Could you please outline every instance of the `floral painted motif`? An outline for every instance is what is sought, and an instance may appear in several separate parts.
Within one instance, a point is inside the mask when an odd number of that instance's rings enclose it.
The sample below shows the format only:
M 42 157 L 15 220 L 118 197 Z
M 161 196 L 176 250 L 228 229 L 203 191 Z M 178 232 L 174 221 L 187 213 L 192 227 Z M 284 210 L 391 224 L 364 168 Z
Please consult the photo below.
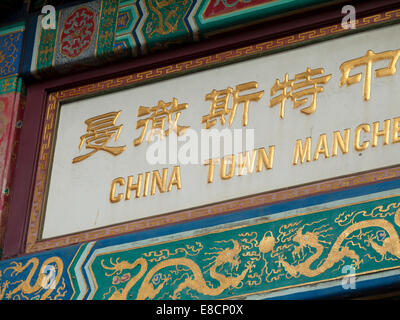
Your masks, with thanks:
M 78 56 L 89 47 L 94 33 L 95 28 L 95 24 L 94 20 L 95 16 L 94 12 L 84 6 L 74 11 L 66 20 L 64 24 L 62 32 L 60 37 L 61 51 L 62 54 L 70 58 L 73 58 Z
M 23 38 L 23 33 L 20 31 L 4 35 L 0 35 L 0 77 L 16 74 L 18 72 L 18 68 L 20 59 L 21 49 Z

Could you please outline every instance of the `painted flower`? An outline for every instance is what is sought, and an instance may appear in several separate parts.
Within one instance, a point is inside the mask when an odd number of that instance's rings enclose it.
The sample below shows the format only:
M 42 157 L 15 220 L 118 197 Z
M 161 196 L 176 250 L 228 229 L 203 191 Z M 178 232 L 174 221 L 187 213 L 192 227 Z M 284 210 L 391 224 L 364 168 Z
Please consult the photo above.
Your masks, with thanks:
M 71 58 L 79 56 L 82 52 L 88 48 L 91 42 L 93 35 L 95 29 L 94 12 L 84 7 L 76 10 L 67 18 L 65 22 L 62 30 L 60 39 L 61 47 L 61 53 Z

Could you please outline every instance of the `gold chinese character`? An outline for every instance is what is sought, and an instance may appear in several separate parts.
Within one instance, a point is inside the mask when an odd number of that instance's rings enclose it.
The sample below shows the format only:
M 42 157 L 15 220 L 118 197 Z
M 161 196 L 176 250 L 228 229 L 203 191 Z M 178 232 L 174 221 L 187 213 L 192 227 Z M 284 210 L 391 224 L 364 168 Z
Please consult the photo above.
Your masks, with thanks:
M 181 113 L 180 111 L 185 109 L 188 107 L 188 103 L 178 104 L 177 98 L 173 98 L 172 101 L 167 103 L 161 100 L 158 102 L 157 106 L 152 107 L 148 107 L 140 106 L 137 115 L 139 117 L 148 116 L 147 118 L 138 120 L 137 122 L 136 129 L 143 127 L 143 129 L 139 137 L 134 140 L 134 146 L 140 145 L 143 141 L 148 128 L 149 123 L 151 120 L 151 126 L 149 135 L 147 141 L 150 142 L 153 136 L 157 134 L 160 135 L 161 140 L 164 136 L 168 136 L 171 130 L 175 132 L 179 136 L 185 133 L 189 126 L 181 126 L 177 124 Z M 167 120 L 169 128 L 166 130 L 164 130 L 166 122 Z M 175 112 L 176 115 L 173 121 L 172 116 Z
M 292 100 L 294 109 L 304 106 L 308 100 L 307 95 L 312 97 L 311 103 L 308 106 L 301 109 L 300 111 L 308 115 L 315 112 L 316 108 L 316 95 L 324 91 L 323 87 L 317 85 L 326 84 L 330 79 L 332 74 L 315 78 L 310 78 L 313 76 L 325 73 L 323 68 L 312 69 L 308 68 L 307 67 L 306 72 L 300 73 L 295 75 L 294 79 L 290 80 L 287 72 L 282 83 L 278 78 L 271 90 L 271 96 L 274 96 L 279 91 L 283 92 L 279 95 L 270 99 L 270 108 L 280 103 L 280 118 L 284 119 L 285 109 L 285 105 L 287 98 Z
M 117 141 L 121 131 L 123 125 L 116 126 L 115 123 L 121 112 L 112 112 L 101 115 L 87 119 L 85 123 L 87 126 L 87 134 L 81 136 L 80 139 L 79 150 L 81 149 L 84 143 L 86 143 L 85 148 L 88 149 L 94 149 L 87 154 L 80 156 L 76 157 L 71 161 L 74 163 L 81 161 L 89 157 L 95 153 L 100 150 L 105 151 L 115 156 L 119 155 L 121 153 L 125 150 L 126 146 L 119 146 L 115 147 L 105 146 L 114 136 L 114 141 Z
M 396 72 L 396 64 L 398 59 L 400 55 L 400 50 L 387 51 L 376 54 L 372 50 L 368 50 L 365 56 L 344 62 L 340 67 L 342 75 L 339 85 L 341 87 L 345 84 L 348 86 L 361 81 L 362 75 L 361 73 L 349 76 L 350 71 L 354 68 L 365 65 L 365 69 L 363 89 L 363 97 L 366 102 L 370 99 L 371 82 L 372 63 L 382 60 L 390 60 L 388 67 L 382 68 L 375 70 L 375 78 L 394 75 Z
M 216 124 L 218 118 L 223 126 L 226 120 L 224 116 L 230 114 L 228 123 L 231 127 L 235 117 L 238 105 L 242 103 L 243 105 L 242 125 L 247 127 L 248 121 L 248 112 L 250 101 L 258 101 L 262 97 L 264 90 L 258 92 L 240 95 L 239 94 L 244 91 L 258 88 L 258 83 L 254 81 L 237 85 L 234 91 L 231 87 L 221 90 L 214 90 L 205 96 L 205 100 L 211 101 L 210 112 L 209 114 L 202 117 L 201 123 L 205 123 L 205 128 L 208 129 Z M 228 102 L 231 95 L 232 97 L 232 108 L 228 110 Z

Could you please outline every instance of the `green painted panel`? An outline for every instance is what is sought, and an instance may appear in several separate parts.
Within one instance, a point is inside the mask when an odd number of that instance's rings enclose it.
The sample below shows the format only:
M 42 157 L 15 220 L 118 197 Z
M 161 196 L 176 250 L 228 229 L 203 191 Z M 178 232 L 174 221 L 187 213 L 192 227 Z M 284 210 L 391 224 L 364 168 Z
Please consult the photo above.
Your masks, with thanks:
M 114 47 L 114 41 L 118 12 L 118 3 L 114 0 L 103 0 L 102 3 L 100 22 L 98 35 L 97 42 L 97 46 L 95 56 L 100 57 L 110 57 L 113 55 Z
M 36 70 L 41 70 L 39 71 L 46 70 L 52 68 L 57 36 L 57 29 L 47 29 L 41 28 L 39 37 L 38 42 L 39 40 L 38 54 L 36 66 Z M 59 11 L 56 11 L 56 21 L 57 21 L 60 13 Z M 41 23 L 39 18 L 39 23 Z
M 397 196 L 343 207 L 235 228 L 187 238 L 130 249 L 123 246 L 98 252 L 90 265 L 91 276 L 96 288 L 94 299 L 223 299 L 293 287 L 341 278 L 351 270 L 358 275 L 400 267 L 400 197 Z
M 14 92 L 20 93 L 24 90 L 23 86 L 22 79 L 17 76 L 10 76 L 8 77 L 0 78 L 0 94 L 4 94 Z

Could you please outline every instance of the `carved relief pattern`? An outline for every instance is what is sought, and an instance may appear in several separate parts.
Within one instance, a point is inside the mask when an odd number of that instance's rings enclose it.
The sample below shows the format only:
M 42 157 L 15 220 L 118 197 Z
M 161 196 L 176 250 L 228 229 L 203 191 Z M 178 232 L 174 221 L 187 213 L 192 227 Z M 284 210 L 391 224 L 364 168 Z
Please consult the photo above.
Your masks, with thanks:
M 95 298 L 100 299 L 200 299 L 229 298 L 248 294 L 271 291 L 287 286 L 292 287 L 329 279 L 341 278 L 345 274 L 341 269 L 345 266 L 353 268 L 357 274 L 370 273 L 373 265 L 385 269 L 398 267 L 400 256 L 399 226 L 400 222 L 400 203 L 397 199 L 383 200 L 379 203 L 360 204 L 352 207 L 333 210 L 239 228 L 142 248 L 99 254 L 90 267 L 98 285 Z
M 117 238 L 83 244 L 79 246 L 68 247 L 0 263 L 0 299 L 208 299 L 224 299 L 264 293 L 343 278 L 347 274 L 344 268 L 352 268 L 356 277 L 377 272 L 400 268 L 400 195 L 383 198 L 283 218 L 273 218 L 266 222 L 256 221 L 223 230 L 216 228 L 202 234 L 197 232 L 189 234 L 185 237 L 175 235 L 163 242 L 163 238 L 149 239 L 140 245 L 126 238 L 121 242 Z
M 79 62 L 79 70 L 86 66 L 98 64 L 105 60 L 115 59 L 127 55 L 142 55 L 156 50 L 165 49 L 180 43 L 199 40 L 210 32 L 219 32 L 230 29 L 232 25 L 245 25 L 264 18 L 273 12 L 278 13 L 283 10 L 288 10 L 285 6 L 286 1 L 280 0 L 210 0 L 202 2 L 195 0 L 186 0 L 172 1 L 166 0 L 124 1 L 119 3 L 109 0 L 88 2 L 94 7 L 84 6 L 78 6 L 74 13 L 68 15 L 68 21 L 64 19 L 63 9 L 57 11 L 57 19 L 60 23 L 56 30 L 42 30 L 37 40 L 38 44 L 37 59 L 34 64 L 33 73 L 54 72 L 62 73 L 66 70 L 71 70 L 69 66 L 77 63 L 76 57 L 82 58 L 82 53 L 85 52 L 85 63 Z M 348 32 L 339 24 L 315 30 L 307 31 L 303 33 L 269 41 L 267 43 L 254 45 L 254 48 L 247 48 L 254 53 L 258 53 L 298 42 L 316 39 L 334 34 Z M 400 10 L 394 10 L 372 16 L 357 19 L 356 24 L 357 29 L 376 23 L 380 23 L 399 18 Z M 294 1 L 292 10 L 298 9 L 305 5 Z M 63 58 L 58 57 L 56 48 L 59 46 Z M 87 21 L 88 25 L 79 27 L 82 21 Z M 240 56 L 244 53 L 239 51 L 233 54 Z M 96 5 L 101 8 L 92 10 Z M 286 9 L 276 9 L 280 6 Z M 89 14 L 90 10 L 94 16 Z

